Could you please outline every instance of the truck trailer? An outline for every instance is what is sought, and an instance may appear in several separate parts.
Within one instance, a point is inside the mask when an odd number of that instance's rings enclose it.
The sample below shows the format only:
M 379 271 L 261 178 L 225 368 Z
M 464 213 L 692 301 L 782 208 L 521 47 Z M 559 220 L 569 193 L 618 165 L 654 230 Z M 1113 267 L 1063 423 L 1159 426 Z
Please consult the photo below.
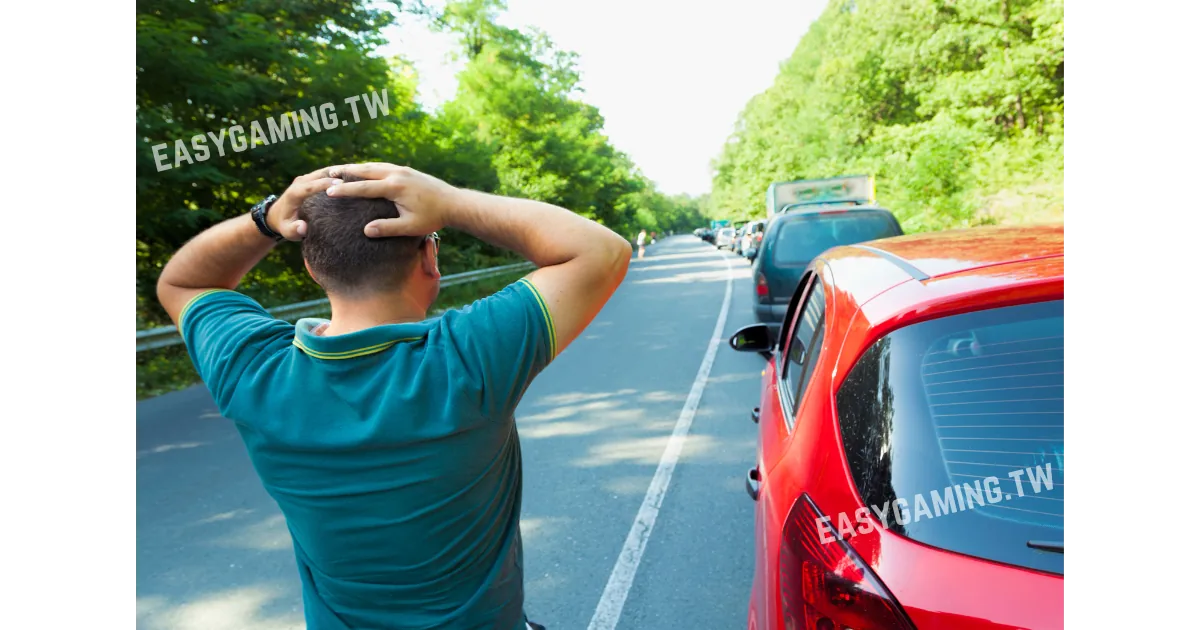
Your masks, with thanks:
M 875 201 L 874 175 L 853 175 L 823 179 L 776 182 L 769 185 L 766 195 L 767 217 L 768 221 L 787 206 L 797 204 L 843 204 L 847 203 L 873 205 Z

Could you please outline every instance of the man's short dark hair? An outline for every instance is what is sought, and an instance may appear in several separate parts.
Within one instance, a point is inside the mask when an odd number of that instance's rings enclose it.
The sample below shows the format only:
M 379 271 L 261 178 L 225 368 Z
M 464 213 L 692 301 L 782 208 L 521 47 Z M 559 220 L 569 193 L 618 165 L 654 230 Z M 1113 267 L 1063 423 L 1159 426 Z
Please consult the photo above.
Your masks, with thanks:
M 297 217 L 307 223 L 307 232 L 302 241 L 302 254 L 317 282 L 329 293 L 352 295 L 397 290 L 402 286 L 418 259 L 425 236 L 370 238 L 364 234 L 364 227 L 373 220 L 399 217 L 395 203 L 387 199 L 355 197 L 329 197 L 323 191 L 304 199 Z M 362 179 L 347 175 L 342 178 L 347 183 Z

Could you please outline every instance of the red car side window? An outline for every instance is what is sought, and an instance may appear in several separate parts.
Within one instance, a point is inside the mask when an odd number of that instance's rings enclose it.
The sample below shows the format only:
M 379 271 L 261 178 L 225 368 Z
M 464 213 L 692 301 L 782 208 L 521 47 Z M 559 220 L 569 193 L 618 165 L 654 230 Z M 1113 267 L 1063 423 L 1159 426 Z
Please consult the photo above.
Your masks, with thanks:
M 819 277 L 815 275 L 790 330 L 789 341 L 782 357 L 784 361 L 784 371 L 780 391 L 789 431 L 793 428 L 795 413 L 803 396 L 807 382 L 811 376 L 812 368 L 819 356 L 820 347 L 823 336 L 825 305 L 824 285 Z
M 777 368 L 777 375 L 782 377 L 785 366 L 783 362 L 797 313 L 800 312 L 802 303 L 810 286 L 810 281 L 813 276 L 812 272 L 806 272 L 801 278 L 785 312 L 781 327 L 778 333 L 778 340 L 776 349 L 778 353 Z

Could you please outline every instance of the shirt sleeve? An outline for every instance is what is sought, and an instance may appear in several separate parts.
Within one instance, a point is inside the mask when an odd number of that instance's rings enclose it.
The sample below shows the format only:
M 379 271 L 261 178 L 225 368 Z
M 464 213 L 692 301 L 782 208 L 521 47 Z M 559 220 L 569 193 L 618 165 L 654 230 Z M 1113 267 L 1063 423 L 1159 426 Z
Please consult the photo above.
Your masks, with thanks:
M 294 329 L 290 324 L 274 318 L 254 300 L 242 294 L 227 290 L 211 290 L 196 295 L 182 310 L 180 316 L 180 330 L 190 358 L 202 380 L 213 396 L 221 413 L 227 416 L 239 380 L 262 359 L 264 352 L 286 346 L 294 334 Z
M 521 279 L 495 294 L 475 302 L 459 311 L 453 311 L 442 316 L 451 339 L 464 364 L 464 370 L 480 385 L 483 410 L 492 417 L 511 417 L 530 382 L 548 365 L 557 352 L 557 342 L 552 317 L 543 297 L 536 287 L 526 279 Z

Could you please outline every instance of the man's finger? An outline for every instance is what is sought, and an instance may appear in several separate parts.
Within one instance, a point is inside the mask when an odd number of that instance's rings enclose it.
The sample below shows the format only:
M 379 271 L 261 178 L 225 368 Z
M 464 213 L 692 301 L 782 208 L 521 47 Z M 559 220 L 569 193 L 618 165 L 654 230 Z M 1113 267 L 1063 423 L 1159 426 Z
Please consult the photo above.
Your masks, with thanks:
M 341 165 L 330 169 L 330 175 L 338 177 L 342 177 L 347 174 L 358 177 L 363 179 L 374 180 L 382 179 L 395 172 L 399 167 L 393 164 L 374 162 L 368 163 Z
M 328 173 L 330 169 L 328 168 L 322 168 L 296 178 L 298 182 L 302 181 L 304 182 L 317 180 L 329 177 Z
M 281 226 L 280 234 L 287 240 L 292 241 L 301 241 L 306 234 L 307 230 L 307 225 L 305 221 L 301 220 L 287 222 Z
M 376 220 L 369 223 L 364 227 L 364 233 L 369 237 L 375 238 L 384 237 L 415 236 L 425 234 L 418 227 L 414 225 L 410 215 L 397 218 Z
M 339 185 L 344 182 L 340 179 L 325 177 L 310 181 L 305 181 L 293 184 L 292 191 L 302 199 L 328 189 L 332 186 Z
M 331 197 L 361 197 L 392 198 L 396 191 L 394 182 L 379 180 L 362 181 L 338 184 L 326 190 L 327 194 Z

